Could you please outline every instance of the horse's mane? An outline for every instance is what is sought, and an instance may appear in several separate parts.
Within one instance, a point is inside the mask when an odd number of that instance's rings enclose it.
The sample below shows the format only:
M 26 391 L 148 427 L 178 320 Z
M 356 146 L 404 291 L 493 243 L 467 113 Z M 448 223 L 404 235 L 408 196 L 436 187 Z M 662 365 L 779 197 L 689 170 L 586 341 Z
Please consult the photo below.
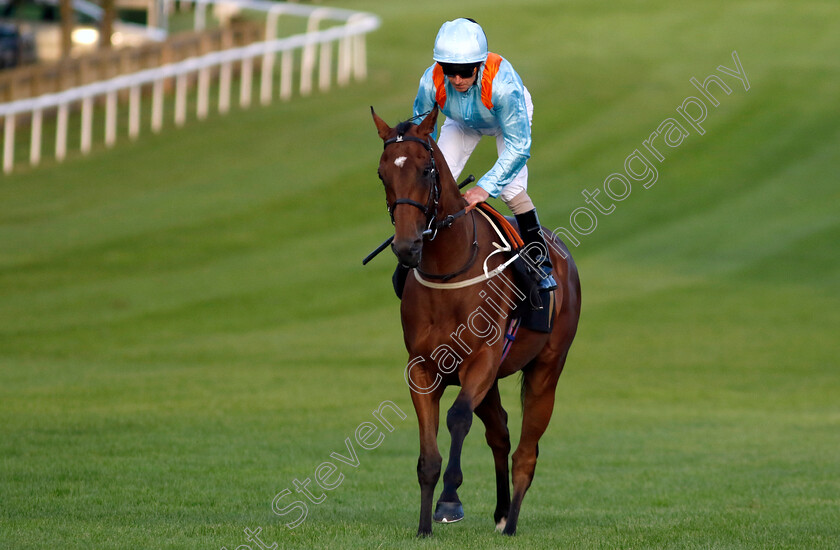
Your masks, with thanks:
M 397 135 L 405 135 L 414 124 L 413 119 L 408 120 L 404 121 L 398 123 L 395 128 Z

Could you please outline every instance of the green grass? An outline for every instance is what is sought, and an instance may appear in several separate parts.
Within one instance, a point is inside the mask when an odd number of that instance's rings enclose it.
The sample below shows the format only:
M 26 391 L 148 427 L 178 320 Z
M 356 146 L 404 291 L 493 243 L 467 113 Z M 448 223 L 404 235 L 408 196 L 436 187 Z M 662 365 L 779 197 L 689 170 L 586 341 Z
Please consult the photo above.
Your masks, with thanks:
M 837 337 L 840 327 L 840 193 L 837 189 L 840 10 L 835 1 L 699 2 L 687 6 L 664 2 L 470 2 L 409 6 L 346 0 L 334 4 L 379 13 L 384 26 L 368 40 L 370 78 L 343 90 L 195 122 L 82 158 L 22 170 L 0 180 L 0 548 L 234 548 L 247 543 L 243 529 L 260 527 L 262 541 L 284 548 L 839 548 L 840 544 L 840 392 Z M 477 423 L 464 448 L 464 523 L 436 527 L 433 540 L 414 540 L 420 496 L 416 480 L 417 429 L 402 371 L 406 358 L 389 276 L 394 262 L 385 254 L 363 269 L 359 260 L 391 231 L 375 171 L 381 146 L 367 111 L 371 103 L 389 123 L 408 117 L 418 77 L 429 61 L 433 36 L 443 20 L 471 13 L 486 27 L 492 48 L 514 61 L 536 102 L 530 190 L 546 226 L 566 225 L 584 190 L 597 188 L 688 95 L 697 95 L 688 78 L 704 79 L 737 50 L 752 87 L 737 87 L 708 113 L 703 137 L 694 132 L 658 166 L 659 180 L 648 190 L 640 186 L 572 250 L 580 267 L 584 302 L 580 329 L 559 387 L 554 417 L 543 440 L 535 481 L 526 498 L 517 537 L 508 540 L 493 533 L 494 486 L 491 457 Z M 270 508 L 275 494 L 312 474 L 387 399 L 408 414 L 374 451 L 358 450 L 359 468 L 343 466 L 344 482 L 293 531 Z M 513 378 L 502 385 L 515 443 L 519 432 L 518 388 Z M 467 169 L 478 174 L 493 160 L 493 145 L 482 144 Z

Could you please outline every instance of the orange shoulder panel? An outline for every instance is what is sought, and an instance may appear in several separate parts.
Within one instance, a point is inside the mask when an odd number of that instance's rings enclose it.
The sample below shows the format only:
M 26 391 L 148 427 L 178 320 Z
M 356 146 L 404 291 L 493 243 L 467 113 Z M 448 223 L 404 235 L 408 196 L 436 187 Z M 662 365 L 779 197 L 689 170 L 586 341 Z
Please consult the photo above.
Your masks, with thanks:
M 481 85 L 481 101 L 488 110 L 492 110 L 493 106 L 492 99 L 492 83 L 499 70 L 502 59 L 500 55 L 493 53 L 489 53 L 485 62 L 485 66 L 482 74 Z
M 443 108 L 446 102 L 445 78 L 442 67 L 439 63 L 436 63 L 433 72 L 433 80 L 435 87 L 435 100 L 441 110 Z

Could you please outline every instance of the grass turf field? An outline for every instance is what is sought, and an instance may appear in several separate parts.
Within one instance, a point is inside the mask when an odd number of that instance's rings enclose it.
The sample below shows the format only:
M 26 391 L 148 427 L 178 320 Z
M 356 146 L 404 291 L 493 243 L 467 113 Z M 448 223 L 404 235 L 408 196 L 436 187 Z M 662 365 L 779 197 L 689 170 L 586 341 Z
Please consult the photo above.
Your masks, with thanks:
M 793 2 L 560 2 L 428 2 L 420 10 L 397 3 L 337 1 L 333 4 L 379 13 L 384 26 L 368 40 L 370 78 L 343 91 L 220 117 L 36 170 L 25 170 L 0 180 L 0 548 L 259 548 L 242 530 L 260 528 L 263 542 L 289 548 L 840 548 L 840 377 L 838 373 L 840 196 L 836 185 L 840 152 L 837 99 L 840 94 L 840 8 L 834 0 Z M 385 254 L 363 269 L 359 260 L 391 230 L 375 171 L 381 148 L 367 110 L 371 103 L 389 123 L 408 117 L 419 73 L 429 64 L 431 43 L 441 21 L 472 13 L 489 33 L 491 48 L 508 57 L 523 75 L 536 103 L 530 189 L 546 226 L 566 225 L 572 210 L 584 205 L 581 190 L 598 188 L 688 96 L 698 96 L 688 78 L 705 79 L 737 51 L 751 88 L 725 76 L 732 89 L 707 116 L 704 136 L 694 131 L 658 165 L 658 181 L 647 190 L 640 185 L 572 249 L 581 273 L 584 302 L 580 329 L 557 393 L 557 404 L 514 540 L 493 534 L 494 492 L 491 456 L 477 422 L 464 447 L 463 523 L 436 527 L 432 541 L 414 540 L 420 496 L 416 480 L 417 430 L 402 372 L 406 359 L 389 278 L 394 261 Z M 292 531 L 270 510 L 273 496 L 312 474 L 387 399 L 408 413 L 375 451 L 358 450 L 358 467 L 340 465 L 345 480 Z M 501 386 L 515 444 L 520 420 L 516 379 Z M 467 169 L 479 175 L 494 158 L 490 143 L 481 145 Z

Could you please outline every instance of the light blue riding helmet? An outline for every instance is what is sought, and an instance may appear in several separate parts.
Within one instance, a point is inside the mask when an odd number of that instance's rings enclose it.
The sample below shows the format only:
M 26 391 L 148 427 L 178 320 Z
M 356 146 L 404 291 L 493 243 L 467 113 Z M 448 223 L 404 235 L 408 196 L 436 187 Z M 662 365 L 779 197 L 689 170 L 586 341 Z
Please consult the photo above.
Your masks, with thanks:
M 435 40 L 433 60 L 442 63 L 463 64 L 484 62 L 488 54 L 488 49 L 486 36 L 481 26 L 474 22 L 464 18 L 445 22 L 441 27 Z

